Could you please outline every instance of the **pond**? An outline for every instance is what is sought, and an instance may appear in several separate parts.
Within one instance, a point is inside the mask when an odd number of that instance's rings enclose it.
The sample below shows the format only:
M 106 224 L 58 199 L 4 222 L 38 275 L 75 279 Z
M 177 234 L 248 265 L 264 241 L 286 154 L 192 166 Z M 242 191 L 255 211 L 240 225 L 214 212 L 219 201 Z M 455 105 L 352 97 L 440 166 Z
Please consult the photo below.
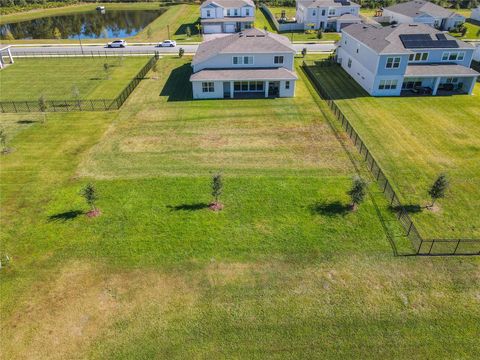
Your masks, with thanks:
M 93 11 L 60 16 L 45 17 L 21 22 L 6 24 L 0 26 L 0 38 L 8 40 L 21 39 L 76 39 L 123 38 L 134 36 L 167 10 L 161 8 L 157 10 L 117 10 Z

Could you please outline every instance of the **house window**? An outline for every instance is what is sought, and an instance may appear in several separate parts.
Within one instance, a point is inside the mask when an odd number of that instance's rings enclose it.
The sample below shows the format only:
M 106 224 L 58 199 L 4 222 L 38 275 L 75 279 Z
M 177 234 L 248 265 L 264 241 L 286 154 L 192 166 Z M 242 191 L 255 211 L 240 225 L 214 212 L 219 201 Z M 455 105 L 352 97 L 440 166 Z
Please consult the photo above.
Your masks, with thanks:
M 264 90 L 264 83 L 261 81 L 235 81 L 234 84 L 234 91 L 237 92 L 263 92 Z
M 326 10 L 322 10 L 322 16 L 325 16 L 326 12 Z
M 333 8 L 331 9 L 329 9 L 329 15 L 335 15 L 335 11 L 337 11 Z
M 316 16 L 316 11 L 314 9 L 312 15 L 315 16 Z
M 283 64 L 284 62 L 284 56 L 274 56 L 274 64 Z
M 202 82 L 202 91 L 203 93 L 207 93 L 214 92 L 214 83 L 212 82 Z
M 234 16 L 238 16 L 238 9 L 234 9 Z
M 399 68 L 400 63 L 401 59 L 400 57 L 388 57 L 386 63 L 386 68 Z
M 231 10 L 229 9 L 227 9 L 227 16 L 231 16 Z
M 456 83 L 458 82 L 458 78 L 447 78 L 446 81 L 446 83 Z
M 246 14 L 245 12 L 246 16 L 250 16 L 250 10 L 248 7 L 246 10 Z
M 349 67 L 347 68 L 351 68 L 352 60 L 353 59 L 349 59 L 348 62 L 347 66 Z
M 290 81 L 286 81 L 285 84 L 285 89 L 290 89 Z
M 237 65 L 241 64 L 241 59 L 243 58 L 235 56 L 233 58 L 232 64 L 233 62 L 233 65 Z
M 357 47 L 356 51 L 357 55 L 359 53 L 359 49 Z
M 410 54 L 409 56 L 409 60 L 410 62 L 414 62 L 427 61 L 428 59 L 429 53 L 427 52 L 423 52 L 425 53 L 417 52 L 419 53 Z
M 243 64 L 248 65 L 254 64 L 253 63 L 253 56 L 244 56 L 243 59 Z
M 379 85 L 379 89 L 382 90 L 393 90 L 397 88 L 397 80 L 381 80 Z
M 207 17 L 210 17 L 211 16 L 211 12 L 212 11 L 208 10 L 206 12 Z
M 462 61 L 464 60 L 465 52 L 443 52 L 442 57 L 442 61 Z

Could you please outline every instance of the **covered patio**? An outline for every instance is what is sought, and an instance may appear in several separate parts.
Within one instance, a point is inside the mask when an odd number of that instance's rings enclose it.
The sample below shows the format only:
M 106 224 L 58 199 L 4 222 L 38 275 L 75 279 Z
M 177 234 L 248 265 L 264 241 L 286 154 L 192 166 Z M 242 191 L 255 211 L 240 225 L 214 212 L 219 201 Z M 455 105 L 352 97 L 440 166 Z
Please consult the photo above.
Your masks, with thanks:
M 244 68 L 242 69 L 208 69 L 202 70 L 192 75 L 190 79 L 192 83 L 193 87 L 194 98 L 254 98 L 289 97 L 294 96 L 295 82 L 298 78 L 293 72 L 283 68 Z
M 474 70 L 457 64 L 428 64 L 426 65 L 409 65 L 406 70 L 405 76 L 403 82 L 401 95 L 442 95 L 465 94 L 472 94 L 477 78 L 480 74 Z

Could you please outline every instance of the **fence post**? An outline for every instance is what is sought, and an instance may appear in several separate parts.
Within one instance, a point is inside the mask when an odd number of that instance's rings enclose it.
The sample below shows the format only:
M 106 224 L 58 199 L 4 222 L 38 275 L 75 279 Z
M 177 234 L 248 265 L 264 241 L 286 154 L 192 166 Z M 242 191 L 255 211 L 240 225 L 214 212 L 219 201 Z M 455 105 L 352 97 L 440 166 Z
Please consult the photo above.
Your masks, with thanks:
M 461 239 L 458 239 L 458 241 L 453 253 L 455 255 L 460 243 Z

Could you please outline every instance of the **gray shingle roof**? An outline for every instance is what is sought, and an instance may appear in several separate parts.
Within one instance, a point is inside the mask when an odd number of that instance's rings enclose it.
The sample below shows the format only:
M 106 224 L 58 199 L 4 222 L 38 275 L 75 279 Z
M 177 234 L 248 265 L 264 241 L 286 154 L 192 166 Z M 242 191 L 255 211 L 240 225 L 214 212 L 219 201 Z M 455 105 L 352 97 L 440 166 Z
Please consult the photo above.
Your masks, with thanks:
M 222 37 L 201 43 L 198 48 L 192 61 L 194 65 L 203 62 L 220 54 L 237 54 L 282 53 L 294 53 L 296 52 L 287 37 L 256 29 L 249 29 L 242 32 Z
M 207 6 L 213 3 L 218 5 L 224 8 L 239 8 L 245 6 L 250 6 L 255 7 L 254 2 L 251 0 L 208 0 L 204 2 L 201 5 L 202 8 Z
M 430 26 L 422 24 L 403 24 L 384 27 L 379 27 L 363 24 L 352 24 L 342 29 L 342 31 L 348 34 L 378 53 L 385 54 L 396 54 L 409 53 L 413 52 L 405 48 L 400 38 L 400 35 L 413 34 L 431 34 L 432 40 L 436 39 L 435 34 L 444 34 L 444 33 Z M 473 45 L 461 41 L 445 33 L 446 40 L 456 40 L 459 49 L 471 49 Z
M 201 19 L 201 23 L 204 24 L 218 23 L 233 22 L 253 22 L 255 18 L 251 17 L 226 17 L 222 18 Z
M 333 7 L 352 6 L 356 6 L 360 7 L 361 6 L 352 1 L 344 0 L 297 0 L 297 2 L 307 8 L 326 7 Z
M 467 67 L 455 64 L 409 64 L 406 70 L 405 76 L 476 76 L 480 75 L 479 73 L 472 69 Z
M 296 80 L 297 76 L 293 72 L 283 68 L 263 68 L 249 69 L 243 68 L 241 69 L 210 69 L 202 70 L 191 75 L 190 81 L 238 81 L 245 80 L 243 81 L 252 80 Z
M 414 0 L 407 2 L 398 4 L 385 8 L 387 10 L 407 16 L 411 17 L 413 18 L 423 14 L 428 14 L 435 17 L 445 18 L 449 17 L 454 13 L 442 7 L 432 3 L 428 1 L 418 0 Z

